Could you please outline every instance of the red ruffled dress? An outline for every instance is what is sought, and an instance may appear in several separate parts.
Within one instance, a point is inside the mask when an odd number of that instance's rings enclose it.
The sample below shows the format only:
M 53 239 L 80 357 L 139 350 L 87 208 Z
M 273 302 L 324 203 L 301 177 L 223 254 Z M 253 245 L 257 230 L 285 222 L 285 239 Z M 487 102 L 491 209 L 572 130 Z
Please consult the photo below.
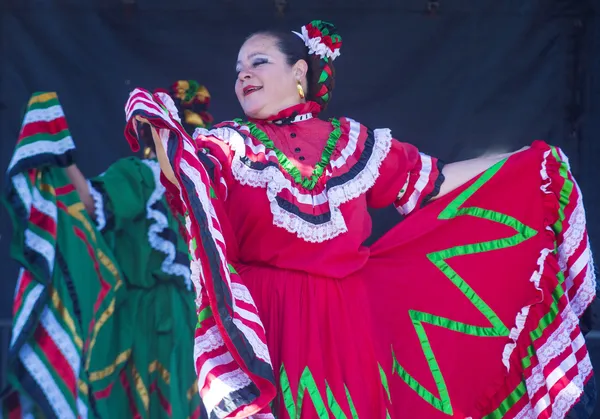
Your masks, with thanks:
M 178 207 L 188 211 L 188 227 L 198 294 L 199 318 L 196 341 L 196 364 L 200 391 L 208 417 L 303 418 L 400 418 L 563 417 L 580 399 L 593 372 L 577 319 L 594 298 L 595 283 L 581 197 L 561 151 L 540 142 L 500 163 L 452 193 L 423 205 L 438 192 L 442 180 L 440 163 L 408 144 L 393 140 L 389 130 L 371 130 L 348 118 L 328 122 L 314 118 L 319 108 L 311 102 L 289 108 L 267 121 L 227 122 L 195 135 L 199 161 L 170 117 L 153 112 L 148 104 L 136 107 L 133 94 L 127 115 L 145 114 L 159 130 L 181 186 L 169 185 Z M 366 208 L 394 205 L 406 218 L 370 247 L 362 245 L 371 233 L 371 220 Z M 203 169 L 211 178 L 212 207 L 203 198 Z M 213 259 L 226 259 L 230 270 L 219 283 L 219 270 Z

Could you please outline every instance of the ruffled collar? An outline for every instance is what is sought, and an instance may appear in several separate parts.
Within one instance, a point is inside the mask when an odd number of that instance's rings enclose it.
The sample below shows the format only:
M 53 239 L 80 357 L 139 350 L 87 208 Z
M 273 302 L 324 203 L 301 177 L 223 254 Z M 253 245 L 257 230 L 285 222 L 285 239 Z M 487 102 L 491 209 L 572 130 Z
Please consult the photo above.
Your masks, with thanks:
M 294 105 L 283 110 L 276 114 L 264 119 L 256 119 L 250 118 L 250 122 L 260 123 L 264 123 L 266 122 L 281 125 L 286 125 L 307 120 L 312 118 L 320 112 L 320 107 L 316 102 L 308 101 L 307 102 Z

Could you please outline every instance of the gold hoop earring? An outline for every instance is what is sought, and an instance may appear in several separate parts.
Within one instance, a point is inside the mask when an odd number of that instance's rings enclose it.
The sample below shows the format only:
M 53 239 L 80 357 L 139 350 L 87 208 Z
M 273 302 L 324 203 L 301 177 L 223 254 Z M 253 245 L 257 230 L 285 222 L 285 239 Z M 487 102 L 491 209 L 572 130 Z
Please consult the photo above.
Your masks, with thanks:
M 303 99 L 305 98 L 305 94 L 302 86 L 300 81 L 297 81 L 297 87 L 298 93 L 301 99 Z
M 151 157 L 152 151 L 151 147 L 146 147 L 145 146 L 143 155 L 145 159 L 149 159 Z

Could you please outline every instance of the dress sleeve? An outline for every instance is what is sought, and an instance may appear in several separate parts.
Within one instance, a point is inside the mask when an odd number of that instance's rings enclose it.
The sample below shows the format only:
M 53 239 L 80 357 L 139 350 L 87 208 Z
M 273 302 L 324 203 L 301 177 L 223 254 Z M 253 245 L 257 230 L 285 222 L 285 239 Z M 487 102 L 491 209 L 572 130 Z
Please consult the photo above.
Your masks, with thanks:
M 256 305 L 242 278 L 230 262 L 231 247 L 236 245 L 235 236 L 228 235 L 222 225 L 228 220 L 221 210 L 220 200 L 213 197 L 212 185 L 217 184 L 216 174 L 226 181 L 232 168 L 218 167 L 235 157 L 234 162 L 238 162 L 238 157 L 227 152 L 231 143 L 231 149 L 242 153 L 244 139 L 239 135 L 232 135 L 231 139 L 215 134 L 224 144 L 210 138 L 210 133 L 202 134 L 207 138 L 192 139 L 166 110 L 161 98 L 142 89 L 134 89 L 126 105 L 126 137 L 135 152 L 139 149 L 137 117 L 142 117 L 155 127 L 172 169 L 176 185 L 163 178 L 163 184 L 172 192 L 180 213 L 185 214 L 185 228 L 190 254 L 191 279 L 195 286 L 198 321 L 195 332 L 194 349 L 194 362 L 198 377 L 198 390 L 204 402 L 208 416 L 233 417 L 243 411 L 246 416 L 263 413 L 271 418 L 270 403 L 277 395 L 274 370 L 270 358 L 264 327 L 260 319 Z M 210 159 L 215 166 L 207 167 L 201 154 Z M 219 147 L 225 157 L 218 158 Z M 208 149 L 205 154 L 199 152 L 201 147 Z
M 99 231 L 122 229 L 130 221 L 146 215 L 146 204 L 155 182 L 152 175 L 152 171 L 137 158 L 132 157 L 119 160 L 109 167 L 107 171 L 98 176 L 87 181 L 95 204 L 95 220 Z
M 382 208 L 393 204 L 400 213 L 405 216 L 422 206 L 439 193 L 440 187 L 444 179 L 442 172 L 443 163 L 439 160 L 418 151 L 415 146 L 394 140 L 388 155 L 383 161 L 379 172 L 379 176 L 375 184 L 367 194 L 368 206 L 375 208 Z
M 196 143 L 198 157 L 210 176 L 212 184 L 212 192 L 214 192 L 214 196 L 222 201 L 226 201 L 228 194 L 228 186 L 231 182 L 231 163 L 233 159 L 233 154 L 229 145 L 215 134 L 213 134 L 209 131 L 202 130 L 197 130 L 194 134 L 193 138 Z

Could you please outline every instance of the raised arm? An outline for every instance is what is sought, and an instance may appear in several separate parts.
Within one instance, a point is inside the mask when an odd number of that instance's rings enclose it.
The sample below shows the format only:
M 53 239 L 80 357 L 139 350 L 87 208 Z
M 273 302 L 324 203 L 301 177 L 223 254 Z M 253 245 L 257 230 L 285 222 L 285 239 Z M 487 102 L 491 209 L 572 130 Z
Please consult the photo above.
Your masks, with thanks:
M 78 193 L 79 197 L 90 217 L 95 223 L 97 228 L 103 232 L 105 228 L 112 229 L 118 229 L 126 227 L 127 223 L 132 220 L 138 219 L 141 215 L 146 213 L 146 204 L 156 186 L 156 183 L 152 167 L 133 157 L 120 159 L 111 165 L 102 175 L 87 179 L 75 164 L 68 166 L 65 170 L 67 176 Z
M 169 160 L 158 132 L 156 128 L 152 125 L 151 125 L 147 119 L 139 115 L 135 117 L 137 121 L 148 125 L 149 123 L 152 135 L 152 138 L 154 142 L 156 155 L 160 165 L 161 171 L 166 178 L 173 184 L 179 188 L 179 184 L 175 175 L 173 169 Z
M 91 218 L 95 219 L 96 215 L 95 206 L 95 202 L 91 194 L 89 187 L 88 181 L 76 165 L 77 164 L 72 164 L 65 169 L 65 171 L 71 183 L 72 183 L 79 195 L 80 199 L 84 205 L 86 210 Z
M 443 168 L 442 173 L 444 177 L 444 181 L 441 185 L 438 195 L 431 199 L 435 199 L 445 195 L 460 187 L 498 162 L 511 156 L 511 155 L 529 148 L 525 147 L 514 152 L 488 156 L 446 164 Z
M 389 152 L 383 161 L 379 170 L 379 176 L 373 188 L 369 190 L 367 197 L 369 207 L 380 208 L 393 204 L 403 216 L 407 216 L 431 200 L 436 199 L 449 193 L 463 185 L 495 164 L 517 152 L 492 155 L 448 164 L 444 164 L 436 158 L 422 153 L 413 145 L 393 140 Z M 516 152 L 529 148 L 526 147 Z

